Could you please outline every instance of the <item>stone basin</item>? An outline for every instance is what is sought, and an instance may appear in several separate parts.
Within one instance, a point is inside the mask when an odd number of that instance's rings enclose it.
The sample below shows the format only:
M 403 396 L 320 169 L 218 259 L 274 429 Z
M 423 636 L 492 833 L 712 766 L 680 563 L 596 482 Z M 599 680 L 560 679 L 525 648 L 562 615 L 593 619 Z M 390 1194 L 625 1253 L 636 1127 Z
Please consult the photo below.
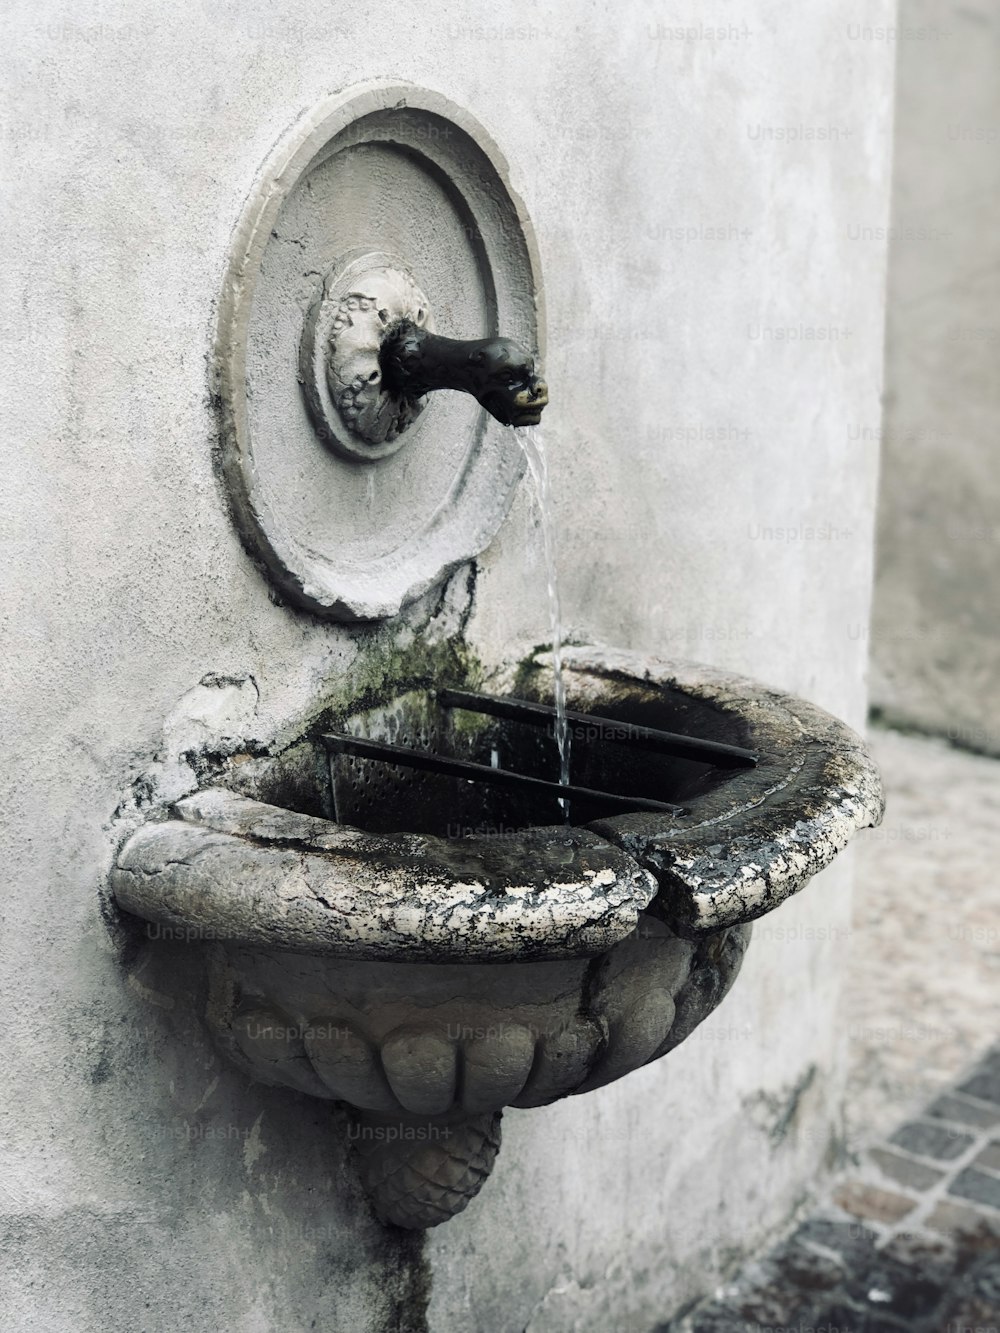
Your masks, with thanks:
M 453 1217 L 479 1191 L 496 1157 L 502 1109 L 535 1107 L 598 1088 L 669 1052 L 718 1005 L 737 975 L 753 922 L 797 891 L 883 810 L 879 776 L 858 735 L 814 705 L 726 673 L 624 653 L 575 647 L 564 654 L 567 697 L 573 710 L 745 747 L 758 755 L 757 766 L 728 771 L 579 732 L 573 736 L 573 782 L 598 791 L 657 798 L 680 809 L 620 813 L 598 797 L 570 803 L 569 820 L 558 801 L 325 752 L 323 727 L 546 776 L 553 772 L 554 743 L 536 728 L 441 708 L 433 691 L 401 681 L 399 690 L 314 723 L 284 750 L 235 765 L 221 765 L 199 791 L 137 829 L 122 846 L 111 880 L 122 911 L 202 951 L 209 984 L 206 1020 L 222 1050 L 253 1078 L 348 1105 L 359 1171 L 381 1218 L 397 1225 L 422 1229 Z M 551 664 L 536 656 L 489 685 L 491 693 L 544 702 L 551 697 Z

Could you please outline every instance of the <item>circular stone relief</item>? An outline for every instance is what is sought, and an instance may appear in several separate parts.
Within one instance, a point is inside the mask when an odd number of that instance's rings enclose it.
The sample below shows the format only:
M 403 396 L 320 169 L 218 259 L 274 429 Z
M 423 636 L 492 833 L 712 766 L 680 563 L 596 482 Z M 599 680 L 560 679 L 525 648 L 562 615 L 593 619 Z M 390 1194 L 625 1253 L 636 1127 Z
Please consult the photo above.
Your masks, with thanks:
M 441 390 L 417 400 L 391 394 L 382 386 L 378 350 L 384 331 L 405 319 L 451 338 L 511 337 L 541 356 L 543 338 L 537 253 L 523 206 L 509 188 L 503 158 L 480 125 L 438 94 L 406 85 L 377 84 L 333 97 L 297 124 L 266 164 L 241 221 L 223 291 L 214 371 L 222 415 L 222 462 L 233 510 L 244 541 L 285 595 L 304 607 L 336 619 L 362 621 L 387 617 L 487 547 L 508 510 L 525 465 L 516 432 L 497 423 L 468 395 Z

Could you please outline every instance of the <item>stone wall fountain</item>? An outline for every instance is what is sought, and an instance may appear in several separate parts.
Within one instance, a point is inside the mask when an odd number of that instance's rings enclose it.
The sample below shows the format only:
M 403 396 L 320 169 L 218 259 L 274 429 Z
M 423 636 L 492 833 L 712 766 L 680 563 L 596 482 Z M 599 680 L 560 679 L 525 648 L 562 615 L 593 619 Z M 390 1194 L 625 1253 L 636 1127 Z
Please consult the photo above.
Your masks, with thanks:
M 179 933 L 200 961 L 206 1021 L 222 1050 L 251 1077 L 348 1106 L 359 1173 L 381 1218 L 402 1227 L 427 1228 L 456 1215 L 485 1183 L 499 1147 L 502 1110 L 533 1108 L 594 1090 L 670 1052 L 718 1005 L 737 976 L 754 920 L 779 906 L 881 814 L 880 781 L 859 737 L 820 709 L 742 678 L 630 653 L 578 647 L 485 671 L 460 652 L 444 658 L 432 677 L 404 662 L 375 688 L 318 705 L 271 748 L 204 763 L 199 791 L 151 815 L 121 846 L 111 884 L 126 918 Z M 217 366 L 222 466 L 243 540 L 285 598 L 313 613 L 348 622 L 386 620 L 486 547 L 505 516 L 525 464 L 512 427 L 536 423 L 548 397 L 535 365 L 543 349 L 538 261 L 529 226 L 494 146 L 464 112 L 417 88 L 376 85 L 325 104 L 278 148 L 248 206 L 224 289 Z M 554 697 L 570 739 L 568 779 L 560 764 Z

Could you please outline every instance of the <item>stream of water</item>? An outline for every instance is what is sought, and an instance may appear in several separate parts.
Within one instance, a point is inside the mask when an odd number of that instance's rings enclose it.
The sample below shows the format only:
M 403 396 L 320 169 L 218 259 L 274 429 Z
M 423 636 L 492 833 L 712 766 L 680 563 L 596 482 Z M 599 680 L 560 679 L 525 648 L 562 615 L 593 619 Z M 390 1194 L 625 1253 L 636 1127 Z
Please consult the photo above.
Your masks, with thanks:
M 557 553 L 553 510 L 544 435 L 539 425 L 518 429 L 517 434 L 526 457 L 542 538 L 547 587 L 554 682 L 554 702 L 556 713 L 554 732 L 559 758 L 561 784 L 566 785 L 570 779 L 570 736 L 566 710 L 566 697 L 563 664 L 562 625 L 557 570 Z M 569 801 L 561 801 L 564 812 L 568 819 Z

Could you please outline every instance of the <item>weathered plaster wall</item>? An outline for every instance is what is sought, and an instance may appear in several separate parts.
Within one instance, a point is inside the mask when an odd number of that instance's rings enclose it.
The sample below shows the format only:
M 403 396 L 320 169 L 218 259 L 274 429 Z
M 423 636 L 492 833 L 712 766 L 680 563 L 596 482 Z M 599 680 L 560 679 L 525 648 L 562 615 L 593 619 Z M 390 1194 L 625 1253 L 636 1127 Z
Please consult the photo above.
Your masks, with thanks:
M 895 722 L 942 734 L 967 747 L 1000 754 L 1000 472 L 997 443 L 1000 397 L 997 352 L 1000 341 L 1000 233 L 996 224 L 1000 197 L 1000 12 L 987 0 L 903 0 L 899 18 L 912 35 L 899 43 L 887 341 L 884 476 L 879 509 L 877 586 L 872 627 L 873 701 Z
M 293 117 L 329 91 L 375 74 L 414 79 L 470 107 L 501 145 L 538 229 L 549 307 L 550 443 L 567 622 L 573 634 L 744 669 L 861 723 L 870 560 L 877 441 L 851 438 L 850 423 L 878 421 L 883 246 L 852 243 L 850 225 L 885 226 L 892 47 L 849 35 L 850 23 L 890 22 L 892 5 L 825 0 L 800 12 L 774 0 L 695 6 L 512 3 L 499 22 L 470 4 L 275 6 L 258 3 L 102 4 L 92 14 L 52 0 L 8 12 L 4 126 L 6 256 L 0 330 L 12 383 L 4 401 L 1 516 L 7 714 L 1 775 L 6 826 L 3 1323 L 59 1333 L 136 1329 L 420 1329 L 427 1278 L 433 1330 L 644 1329 L 716 1279 L 726 1263 L 780 1224 L 834 1150 L 842 1074 L 836 1006 L 848 937 L 850 868 L 843 862 L 761 927 L 736 991 L 699 1034 L 667 1061 L 593 1096 L 509 1118 L 498 1172 L 464 1218 L 420 1243 L 380 1231 L 354 1184 L 340 1133 L 322 1107 L 245 1084 L 223 1066 L 157 977 L 128 977 L 98 906 L 120 803 L 191 783 L 178 755 L 200 741 L 270 737 L 318 691 L 356 665 L 369 639 L 276 605 L 233 534 L 212 469 L 206 356 L 232 229 L 259 165 Z M 537 530 L 523 497 L 481 568 L 470 635 L 488 661 L 547 636 Z

